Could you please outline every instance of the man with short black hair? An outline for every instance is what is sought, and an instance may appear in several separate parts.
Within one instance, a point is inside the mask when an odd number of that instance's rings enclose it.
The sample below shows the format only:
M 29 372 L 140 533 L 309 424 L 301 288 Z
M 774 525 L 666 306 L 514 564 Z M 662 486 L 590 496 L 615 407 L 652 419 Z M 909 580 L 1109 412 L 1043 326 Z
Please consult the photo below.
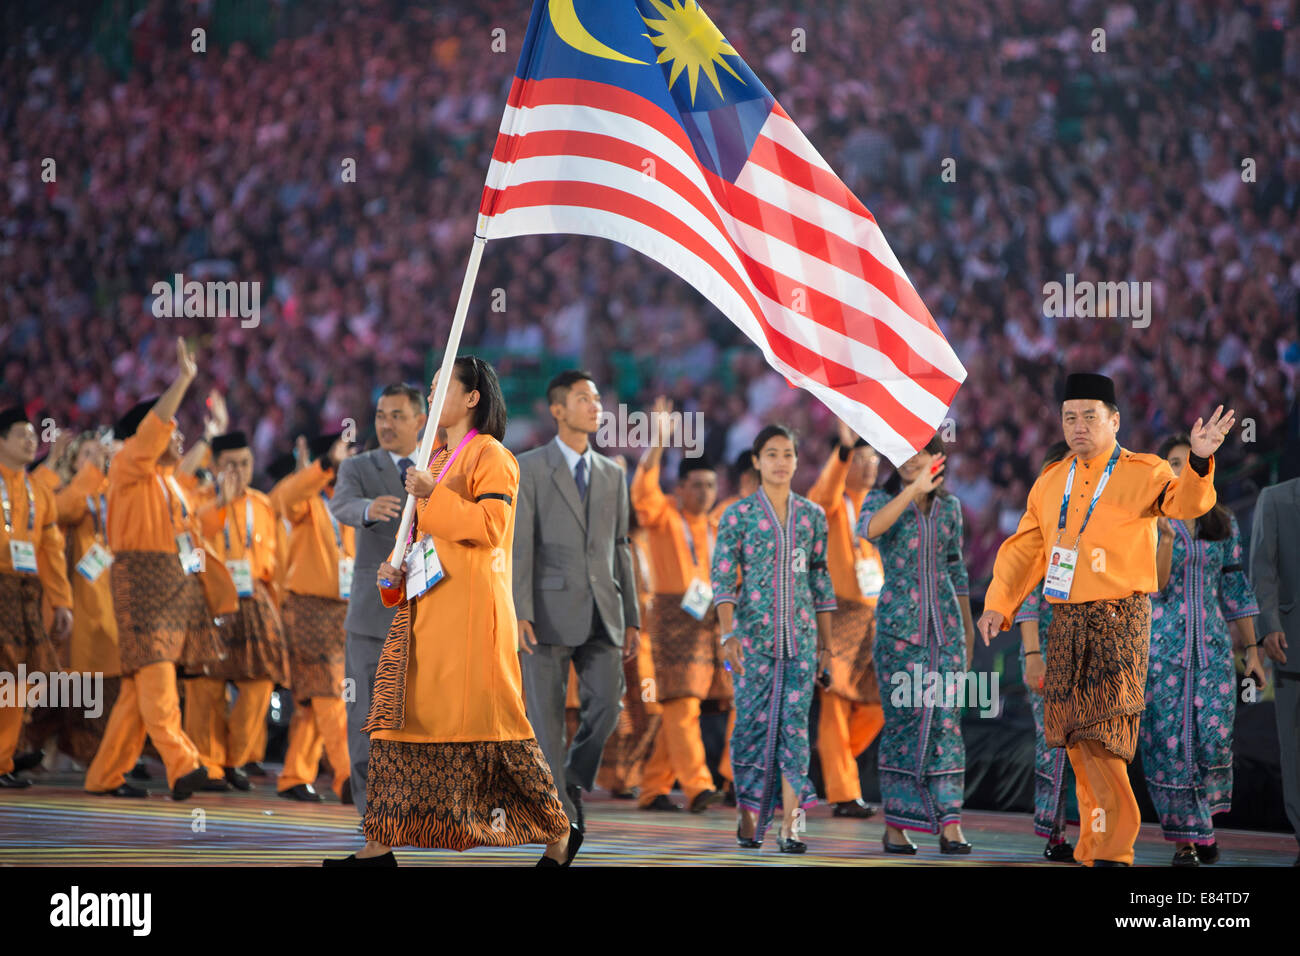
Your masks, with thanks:
M 379 396 L 374 422 L 379 448 L 340 460 L 328 510 L 339 523 L 355 528 L 354 581 L 374 582 L 381 562 L 388 560 L 393 549 L 404 501 L 406 472 L 412 465 L 428 415 L 424 395 L 413 387 L 400 383 L 386 386 Z M 354 587 L 349 598 L 346 622 L 345 674 L 350 694 L 344 694 L 347 704 L 348 751 L 351 764 L 351 797 L 360 816 L 365 814 L 369 737 L 361 729 L 368 718 L 376 667 L 396 609 L 384 607 L 374 585 Z
M 580 789 L 592 790 L 606 739 L 618 723 L 624 686 L 623 659 L 637 654 L 639 607 L 629 534 L 629 495 L 622 469 L 590 447 L 589 436 L 598 430 L 602 408 L 596 384 L 587 373 L 574 370 L 556 375 L 546 390 L 558 434 L 554 441 L 518 456 L 520 474 L 513 560 L 514 592 L 528 717 L 537 735 L 569 818 L 585 829 Z M 571 746 L 565 751 L 565 702 L 570 662 L 578 674 L 580 686 L 580 723 Z

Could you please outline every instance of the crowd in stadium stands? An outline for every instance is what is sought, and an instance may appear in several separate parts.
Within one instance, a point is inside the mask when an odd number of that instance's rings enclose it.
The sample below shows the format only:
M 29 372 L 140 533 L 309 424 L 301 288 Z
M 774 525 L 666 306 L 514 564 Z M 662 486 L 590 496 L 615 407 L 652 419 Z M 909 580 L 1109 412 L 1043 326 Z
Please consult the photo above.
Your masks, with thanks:
M 1244 424 L 1220 456 L 1228 503 L 1295 471 L 1296 377 L 1300 367 L 1300 3 L 1229 0 L 876 0 L 734 0 L 704 5 L 722 31 L 869 210 L 969 373 L 952 409 L 950 487 L 966 505 L 967 556 L 979 593 L 999 541 L 1012 529 L 1045 446 L 1061 436 L 1052 394 L 1068 369 L 1112 375 L 1124 397 L 1122 443 L 1145 451 L 1224 401 Z M 267 3 L 285 19 L 264 57 L 242 42 L 191 52 L 190 25 L 207 22 L 220 35 L 220 3 L 124 3 L 89 20 L 64 0 L 49 0 L 38 25 L 12 37 L 0 60 L 0 322 L 4 399 L 73 429 L 109 422 L 139 398 L 159 392 L 172 371 L 176 334 L 193 337 L 206 354 L 196 394 L 223 388 L 235 426 L 249 428 L 261 466 L 296 437 L 350 417 L 368 427 L 376 389 L 393 380 L 421 381 L 446 338 L 471 243 L 479 195 L 527 20 L 519 0 L 430 5 L 389 2 Z M 732 458 L 767 421 L 783 421 L 804 434 L 804 488 L 836 428 L 828 410 L 770 370 L 754 347 L 697 293 L 657 264 L 609 241 L 532 236 L 488 245 L 462 348 L 491 356 L 507 383 L 546 362 L 592 369 L 607 402 L 645 410 L 659 391 L 704 416 L 709 454 Z M 260 281 L 260 325 L 244 329 L 239 318 L 155 318 L 150 290 L 180 272 L 186 279 Z M 1151 283 L 1148 319 L 1046 317 L 1043 286 L 1070 274 L 1078 281 Z M 509 444 L 519 452 L 551 432 L 537 390 L 514 402 Z M 493 28 L 505 28 L 506 52 L 491 52 Z M 115 23 L 127 44 L 107 56 Z M 182 424 L 198 425 L 198 404 L 182 411 Z

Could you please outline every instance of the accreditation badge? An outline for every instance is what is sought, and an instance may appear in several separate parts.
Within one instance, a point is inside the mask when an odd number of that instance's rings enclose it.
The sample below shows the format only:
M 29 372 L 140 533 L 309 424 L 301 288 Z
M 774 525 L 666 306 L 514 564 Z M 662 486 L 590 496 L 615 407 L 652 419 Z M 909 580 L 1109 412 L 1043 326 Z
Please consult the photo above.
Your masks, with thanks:
M 94 583 L 112 563 L 113 559 L 111 554 L 97 542 L 92 542 L 90 546 L 77 564 L 75 570 L 90 582 Z
M 1068 600 L 1075 570 L 1078 552 L 1056 544 L 1052 550 L 1045 575 L 1043 590 L 1044 595 L 1062 600 Z
M 692 580 L 681 602 L 681 608 L 697 620 L 702 620 L 708 612 L 713 600 L 713 590 L 709 582 L 697 578 Z
M 253 597 L 253 581 L 251 563 L 250 559 L 240 559 L 236 560 L 227 560 L 225 564 L 230 573 L 239 598 Z
M 406 571 L 406 598 L 412 600 L 424 594 L 445 576 L 431 536 L 424 536 L 415 542 L 408 553 L 404 562 Z
M 338 561 L 338 586 L 340 599 L 349 601 L 351 591 L 354 568 L 354 558 L 344 557 Z
M 193 540 L 189 532 L 184 532 L 176 536 L 176 541 L 178 553 L 185 574 L 194 574 L 202 570 L 202 552 L 194 547 Z
M 33 542 L 11 539 L 9 543 L 11 558 L 14 570 L 19 573 L 30 573 L 34 574 L 38 572 L 35 547 Z
M 866 598 L 877 598 L 883 588 L 883 569 L 879 560 L 865 559 L 856 559 L 855 564 L 855 572 L 860 592 Z

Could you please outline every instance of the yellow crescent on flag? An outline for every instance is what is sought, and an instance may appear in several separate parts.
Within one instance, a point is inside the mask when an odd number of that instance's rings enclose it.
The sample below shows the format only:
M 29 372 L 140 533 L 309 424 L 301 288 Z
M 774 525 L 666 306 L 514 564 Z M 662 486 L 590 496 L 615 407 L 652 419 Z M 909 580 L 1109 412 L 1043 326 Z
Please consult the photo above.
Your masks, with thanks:
M 581 22 L 575 9 L 574 0 L 548 0 L 548 11 L 557 35 L 572 47 L 590 55 L 633 64 L 648 65 L 643 61 L 628 56 L 606 45 L 591 35 Z

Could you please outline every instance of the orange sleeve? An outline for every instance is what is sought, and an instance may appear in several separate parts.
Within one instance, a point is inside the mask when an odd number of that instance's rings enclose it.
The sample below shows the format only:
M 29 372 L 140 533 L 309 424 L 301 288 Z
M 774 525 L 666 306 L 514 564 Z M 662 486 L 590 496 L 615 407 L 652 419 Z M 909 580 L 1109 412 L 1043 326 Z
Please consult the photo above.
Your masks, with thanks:
M 151 410 L 144 417 L 134 435 L 125 440 L 122 447 L 114 457 L 110 469 L 116 471 L 121 480 L 138 482 L 155 479 L 158 458 L 166 451 L 175 427 L 175 422 L 164 422 Z
M 818 479 L 805 496 L 823 508 L 829 520 L 835 510 L 844 506 L 843 498 L 850 462 L 847 460 L 841 461 L 837 450 L 833 450 Z
M 1003 616 L 1001 630 L 1009 630 L 1016 613 L 1028 595 L 1044 576 L 1044 542 L 1039 519 L 1039 502 L 1042 480 L 1041 475 L 1030 491 L 1025 512 L 1015 533 L 1002 544 L 996 556 L 992 580 L 987 590 L 984 609 L 996 611 Z
M 319 460 L 299 471 L 291 473 L 276 484 L 271 493 L 271 500 L 277 512 L 287 517 L 292 521 L 300 520 L 310 498 L 325 488 L 333 476 L 332 472 L 322 467 Z
M 53 493 L 42 484 L 34 484 L 33 491 L 38 514 L 43 525 L 40 529 L 40 539 L 38 549 L 38 573 L 46 595 L 52 607 L 72 608 L 72 594 L 67 575 L 65 539 L 57 524 L 57 511 Z
M 510 509 L 516 505 L 519 480 L 518 466 L 513 456 L 502 446 L 494 441 L 484 446 L 475 463 L 467 485 L 474 500 L 468 500 L 452 490 L 444 482 L 438 485 L 419 512 L 418 527 L 421 532 L 452 541 L 462 541 L 486 547 L 499 547 L 504 544 L 506 531 L 509 526 Z
M 94 464 L 87 464 L 77 473 L 69 484 L 54 495 L 58 514 L 58 519 L 61 524 L 72 525 L 81 521 L 87 513 L 86 497 L 95 495 L 103 487 L 104 479 L 103 473 Z
M 1162 460 L 1149 472 L 1147 493 L 1151 506 L 1151 513 L 1165 516 L 1174 519 L 1191 520 L 1205 514 L 1215 505 L 1217 497 L 1214 485 L 1215 461 L 1213 455 L 1208 461 L 1207 475 L 1202 476 L 1196 473 L 1189 464 L 1184 466 L 1181 474 L 1175 477 L 1167 461 Z
M 62 481 L 58 474 L 45 464 L 43 463 L 29 473 L 32 479 L 37 483 L 42 485 L 52 491 L 56 491 L 62 483 Z
M 636 467 L 630 492 L 631 502 L 636 511 L 639 524 L 647 529 L 656 528 L 666 523 L 670 516 L 669 500 L 660 487 L 660 465 L 648 466 L 643 461 Z

